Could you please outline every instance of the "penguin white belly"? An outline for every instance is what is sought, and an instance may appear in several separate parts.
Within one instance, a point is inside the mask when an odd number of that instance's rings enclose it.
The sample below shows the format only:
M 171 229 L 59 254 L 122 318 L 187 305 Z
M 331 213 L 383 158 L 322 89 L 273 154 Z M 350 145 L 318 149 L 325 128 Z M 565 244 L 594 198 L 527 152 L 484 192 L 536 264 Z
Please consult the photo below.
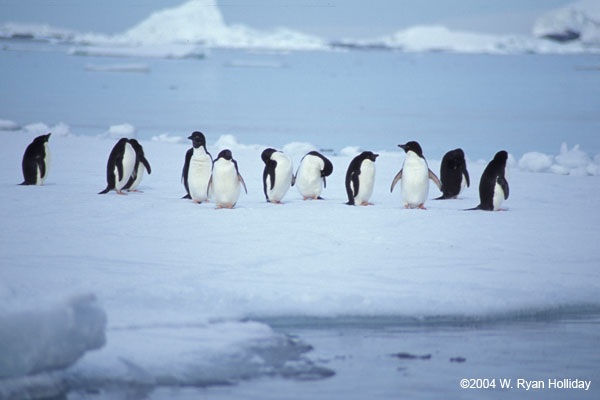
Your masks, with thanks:
M 188 174 L 188 186 L 190 195 L 194 201 L 200 202 L 208 200 L 208 195 L 207 191 L 210 178 L 212 171 L 212 161 L 209 155 L 205 153 L 200 155 L 196 155 L 196 150 L 194 150 L 194 154 L 191 159 Z
M 404 163 L 402 171 L 401 188 L 403 204 L 408 207 L 415 208 L 424 203 L 427 198 L 429 187 L 429 170 L 426 162 L 421 158 L 417 156 L 409 156 L 407 153 L 407 157 Z
M 135 164 L 136 155 L 134 150 L 132 146 L 128 143 L 126 143 L 123 158 L 122 160 L 123 174 L 120 180 L 119 175 L 116 165 L 114 170 L 115 176 L 115 189 L 120 192 L 121 190 L 129 180 L 132 174 Z
M 47 178 L 50 166 L 51 157 L 48 142 L 45 142 L 44 145 L 45 156 L 44 158 L 45 174 L 41 177 L 41 172 L 39 168 L 38 169 L 36 184 L 39 185 L 43 184 L 46 179 Z
M 290 158 L 283 154 L 274 153 L 272 157 L 277 163 L 275 170 L 275 184 L 271 190 L 271 183 L 269 178 L 267 178 L 267 194 L 270 201 L 275 202 L 279 202 L 285 195 L 291 186 L 292 178 L 293 174 L 292 169 L 292 163 Z
M 212 191 L 216 205 L 222 207 L 231 207 L 235 205 L 240 195 L 240 183 L 235 166 L 232 162 L 224 160 L 219 160 L 215 163 L 212 175 Z
M 375 176 L 376 169 L 375 168 L 375 163 L 370 160 L 364 160 L 361 165 L 360 169 L 359 182 L 359 189 L 354 199 L 356 205 L 360 205 L 364 203 L 368 203 L 373 191 Z
M 145 166 L 141 163 L 139 163 L 138 166 L 136 174 L 136 178 L 128 190 L 135 190 L 139 185 L 143 177 Z
M 321 171 L 324 163 L 320 158 L 312 156 L 306 156 L 299 168 L 295 184 L 300 194 L 306 198 L 318 198 L 321 193 L 323 185 L 323 180 L 321 176 Z
M 493 206 L 493 210 L 495 211 L 499 210 L 505 196 L 504 192 L 500 184 L 496 183 L 494 187 Z

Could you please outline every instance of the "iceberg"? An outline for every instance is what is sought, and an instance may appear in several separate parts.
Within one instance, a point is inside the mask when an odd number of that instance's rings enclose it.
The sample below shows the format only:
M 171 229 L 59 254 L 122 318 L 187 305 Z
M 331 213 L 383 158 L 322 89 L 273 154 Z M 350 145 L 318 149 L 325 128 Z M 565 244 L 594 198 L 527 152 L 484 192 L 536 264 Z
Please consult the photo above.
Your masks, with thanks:
M 600 2 L 593 0 L 580 0 L 563 7 L 544 14 L 537 19 L 533 28 L 533 34 L 537 37 L 549 39 L 560 42 L 579 41 L 588 46 L 600 47 Z

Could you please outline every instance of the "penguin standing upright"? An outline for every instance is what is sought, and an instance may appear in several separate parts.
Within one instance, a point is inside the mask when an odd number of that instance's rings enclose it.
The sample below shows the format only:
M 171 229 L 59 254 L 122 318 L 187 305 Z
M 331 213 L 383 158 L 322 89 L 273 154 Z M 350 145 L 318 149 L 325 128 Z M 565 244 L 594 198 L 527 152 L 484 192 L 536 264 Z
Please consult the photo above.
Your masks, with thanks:
M 294 183 L 292 160 L 289 156 L 282 152 L 271 148 L 267 148 L 262 152 L 261 157 L 265 165 L 263 173 L 263 189 L 267 202 L 279 204 L 289 189 Z
M 463 189 L 470 186 L 470 180 L 466 164 L 464 152 L 459 148 L 447 152 L 442 159 L 440 169 L 441 187 L 442 195 L 435 200 L 448 199 L 456 199 Z
M 196 203 L 201 203 L 209 200 L 208 186 L 212 171 L 212 166 L 213 162 L 212 157 L 206 149 L 206 142 L 204 134 L 196 130 L 188 137 L 192 142 L 193 147 L 187 151 L 184 165 L 182 173 L 182 178 L 187 194 L 184 198 L 190 198 Z
M 123 188 L 124 190 L 131 191 L 138 191 L 136 188 L 138 187 L 142 179 L 144 173 L 144 169 L 148 170 L 148 174 L 151 174 L 151 169 L 150 165 L 148 161 L 145 157 L 144 151 L 140 143 L 135 139 L 129 139 L 130 144 L 134 150 L 136 155 L 136 158 L 133 171 L 131 176 L 129 180 Z
M 365 151 L 354 158 L 349 165 L 346 175 L 345 184 L 348 197 L 347 205 L 372 205 L 368 201 L 371 197 L 374 185 L 375 175 L 375 160 L 379 155 L 369 151 Z
M 508 153 L 504 150 L 497 152 L 493 160 L 489 162 L 482 174 L 480 181 L 479 188 L 480 204 L 476 207 L 469 210 L 478 210 L 495 211 L 499 210 L 502 202 L 509 197 L 509 186 L 505 176 L 506 172 L 506 164 L 508 157 Z
M 22 169 L 24 180 L 20 185 L 42 185 L 47 177 L 50 165 L 50 153 L 48 143 L 51 133 L 50 133 L 36 137 L 27 147 L 24 153 L 22 161 Z
M 237 162 L 233 159 L 231 151 L 227 149 L 221 151 L 213 164 L 213 170 L 209 185 L 212 190 L 217 209 L 226 208 L 233 208 L 237 202 L 240 192 L 240 183 L 242 184 L 247 194 L 247 189 L 244 181 L 239 172 Z
M 103 194 L 107 193 L 111 190 L 115 189 L 119 195 L 126 195 L 122 191 L 123 188 L 129 180 L 133 172 L 136 158 L 135 151 L 129 142 L 127 138 L 122 138 L 116 143 L 111 152 L 107 164 L 107 187 L 98 194 Z
M 435 182 L 439 189 L 441 189 L 441 184 L 438 178 L 429 168 L 422 151 L 420 144 L 415 141 L 410 141 L 403 145 L 397 145 L 406 152 L 406 156 L 402 168 L 395 177 L 391 186 L 390 192 L 392 192 L 398 180 L 402 180 L 401 184 L 402 200 L 405 208 L 416 208 L 425 209 L 424 204 L 428 194 L 429 188 L 429 178 Z
M 300 194 L 303 196 L 304 200 L 311 199 L 321 199 L 320 195 L 323 187 L 326 187 L 326 177 L 332 174 L 333 168 L 332 162 L 317 151 L 311 151 L 304 156 L 301 161 L 295 177 L 295 184 Z

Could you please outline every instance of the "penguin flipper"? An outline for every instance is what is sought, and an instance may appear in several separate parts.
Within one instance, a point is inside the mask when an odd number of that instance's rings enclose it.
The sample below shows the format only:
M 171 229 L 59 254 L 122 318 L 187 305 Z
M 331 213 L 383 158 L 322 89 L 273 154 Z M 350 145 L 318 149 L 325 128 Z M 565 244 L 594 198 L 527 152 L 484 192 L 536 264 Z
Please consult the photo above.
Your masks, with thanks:
M 392 192 L 394 188 L 397 183 L 402 177 L 403 170 L 401 169 L 396 175 L 393 180 L 393 181 L 391 185 L 390 192 Z
M 44 178 L 46 174 L 46 168 L 45 163 L 42 157 L 40 156 L 35 158 L 37 159 L 35 160 L 40 172 L 40 178 Z
M 434 182 L 440 191 L 442 190 L 442 186 L 440 181 L 438 177 L 436 176 L 434 172 L 429 169 L 429 178 L 434 181 Z
M 206 194 L 208 199 L 209 197 L 210 190 L 212 183 L 212 174 L 209 179 L 209 181 L 207 185 L 207 192 Z
M 238 172 L 238 179 L 244 188 L 246 194 L 248 193 L 247 190 L 247 188 L 243 179 L 241 175 Z
M 182 171 L 182 178 L 181 178 L 187 193 L 187 196 L 183 197 L 184 198 L 192 199 L 191 198 L 189 191 L 188 181 L 187 178 L 190 164 L 193 153 L 193 149 L 191 147 L 186 153 L 184 164 Z
M 266 166 L 265 172 L 268 177 L 269 177 L 270 181 L 270 190 L 273 190 L 275 183 L 275 170 L 278 162 L 271 160 L 270 159 Z
M 465 166 L 463 169 L 463 175 L 466 181 L 467 188 L 468 187 L 470 187 L 470 181 L 469 174 Z
M 497 182 L 501 187 L 504 193 L 504 198 L 505 200 L 508 199 L 509 195 L 509 186 L 504 176 L 500 176 L 497 178 Z
M 142 157 L 140 161 L 144 166 L 149 174 L 151 174 L 151 167 L 148 161 L 145 157 Z
M 326 178 L 327 177 L 323 176 L 323 180 L 324 188 L 326 188 Z
M 292 187 L 295 185 L 296 177 L 295 175 L 292 175 L 292 179 L 291 184 Z

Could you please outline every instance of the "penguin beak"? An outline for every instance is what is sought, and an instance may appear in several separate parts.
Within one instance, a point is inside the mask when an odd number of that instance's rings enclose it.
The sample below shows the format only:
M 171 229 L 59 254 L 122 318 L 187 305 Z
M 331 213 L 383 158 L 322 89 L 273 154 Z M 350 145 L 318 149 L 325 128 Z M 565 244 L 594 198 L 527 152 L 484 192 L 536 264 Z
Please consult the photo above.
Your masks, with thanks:
M 401 149 L 406 150 L 406 145 L 404 144 L 399 144 L 398 147 L 403 148 Z
M 189 136 L 188 139 L 192 140 L 192 136 Z

